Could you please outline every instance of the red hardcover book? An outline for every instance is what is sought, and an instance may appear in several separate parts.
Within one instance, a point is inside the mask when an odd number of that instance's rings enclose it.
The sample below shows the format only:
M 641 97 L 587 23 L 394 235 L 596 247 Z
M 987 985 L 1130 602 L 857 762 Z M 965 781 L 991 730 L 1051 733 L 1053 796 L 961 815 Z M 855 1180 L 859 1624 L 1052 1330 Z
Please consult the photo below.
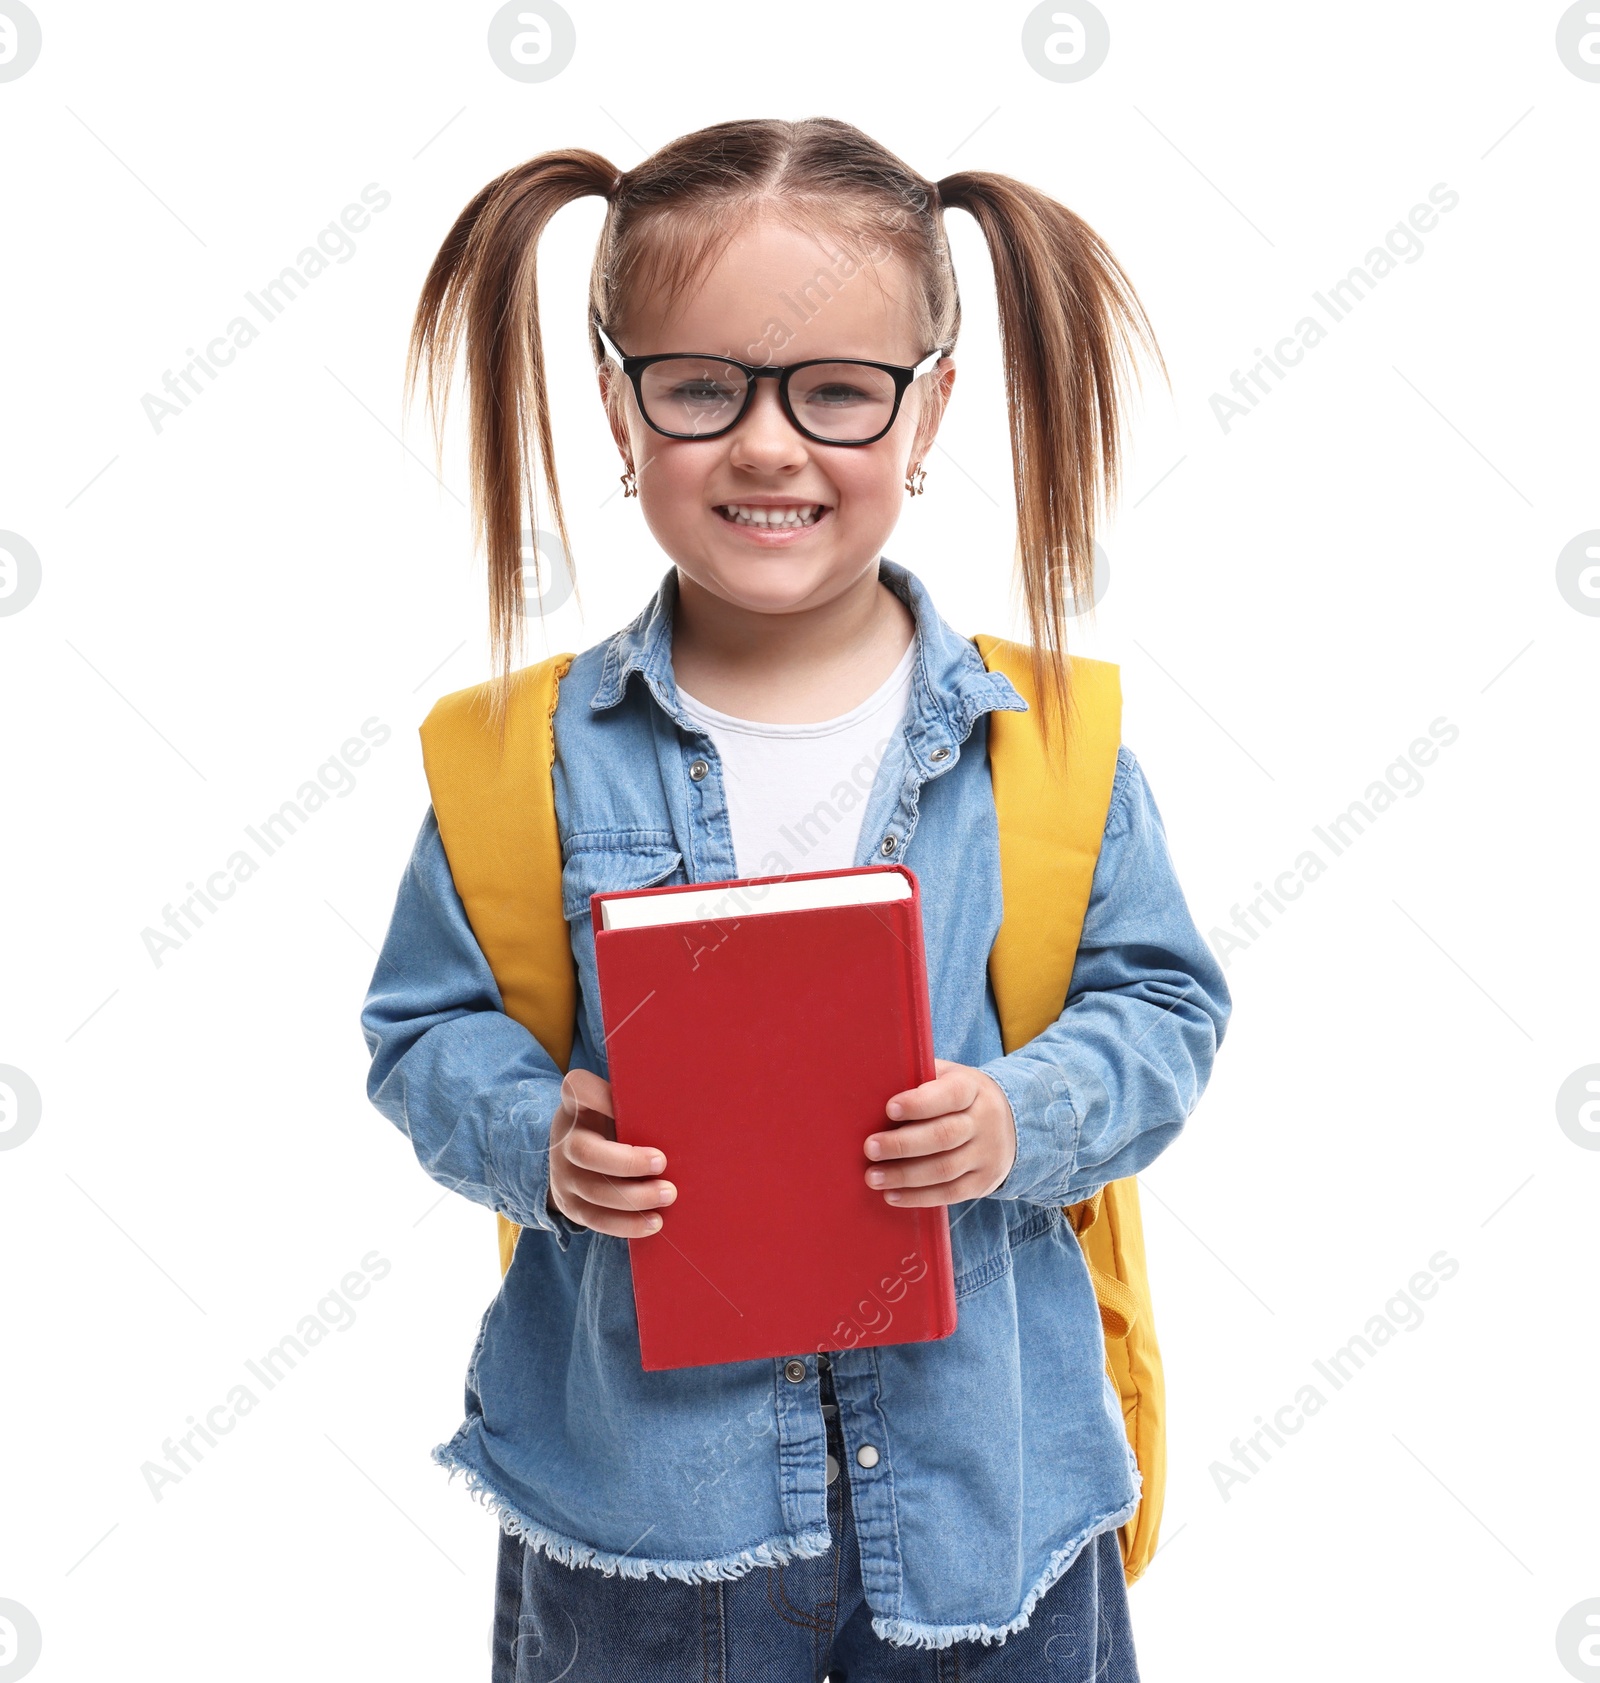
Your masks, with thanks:
M 678 1194 L 657 1233 L 628 1240 L 643 1370 L 657 1370 L 946 1337 L 957 1323 L 947 1208 L 895 1208 L 865 1182 L 867 1135 L 889 1127 L 885 1102 L 935 1075 L 919 896 L 915 876 L 902 866 L 877 866 L 592 895 L 598 976 L 618 1140 L 660 1148 Z

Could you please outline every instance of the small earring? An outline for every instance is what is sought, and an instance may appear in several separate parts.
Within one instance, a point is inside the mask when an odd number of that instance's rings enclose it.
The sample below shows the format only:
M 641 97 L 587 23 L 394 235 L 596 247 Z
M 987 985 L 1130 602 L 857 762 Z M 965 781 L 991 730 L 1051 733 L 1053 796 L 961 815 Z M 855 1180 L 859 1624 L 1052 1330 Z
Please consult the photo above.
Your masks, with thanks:
M 925 487 L 925 469 L 919 464 L 907 477 L 905 481 L 905 490 L 912 495 L 921 494 Z
M 637 482 L 634 467 L 630 464 L 626 471 L 620 476 L 623 487 L 623 497 L 636 497 L 638 493 Z

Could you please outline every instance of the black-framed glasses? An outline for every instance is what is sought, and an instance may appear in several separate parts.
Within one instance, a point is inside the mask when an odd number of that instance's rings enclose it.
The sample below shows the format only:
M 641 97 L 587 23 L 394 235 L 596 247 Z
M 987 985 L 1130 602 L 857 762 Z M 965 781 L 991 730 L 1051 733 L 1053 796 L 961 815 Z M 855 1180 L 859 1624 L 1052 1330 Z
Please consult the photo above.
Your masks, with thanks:
M 813 359 L 782 366 L 758 366 L 716 354 L 672 353 L 626 357 L 596 319 L 594 325 L 603 345 L 633 385 L 641 413 L 651 429 L 669 438 L 703 440 L 721 436 L 737 425 L 749 408 L 758 378 L 777 378 L 780 403 L 788 419 L 803 436 L 820 443 L 845 446 L 870 445 L 892 428 L 905 392 L 918 377 L 932 370 L 947 351 L 938 347 L 912 367 L 851 358 Z

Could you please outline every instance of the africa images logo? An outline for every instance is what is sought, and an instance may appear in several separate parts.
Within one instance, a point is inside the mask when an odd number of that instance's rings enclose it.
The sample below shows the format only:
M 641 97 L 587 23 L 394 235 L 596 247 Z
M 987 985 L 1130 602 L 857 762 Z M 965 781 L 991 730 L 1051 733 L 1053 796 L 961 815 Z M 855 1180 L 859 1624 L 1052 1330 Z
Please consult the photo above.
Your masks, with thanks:
M 39 554 L 32 544 L 16 532 L 0 531 L 0 618 L 19 613 L 31 603 L 37 594 L 42 581 L 42 569 Z
M 37 17 L 21 0 L 0 0 L 0 83 L 14 81 L 27 73 L 38 59 L 42 44 L 42 33 Z M 9 1675 L 0 1670 L 0 1676 Z

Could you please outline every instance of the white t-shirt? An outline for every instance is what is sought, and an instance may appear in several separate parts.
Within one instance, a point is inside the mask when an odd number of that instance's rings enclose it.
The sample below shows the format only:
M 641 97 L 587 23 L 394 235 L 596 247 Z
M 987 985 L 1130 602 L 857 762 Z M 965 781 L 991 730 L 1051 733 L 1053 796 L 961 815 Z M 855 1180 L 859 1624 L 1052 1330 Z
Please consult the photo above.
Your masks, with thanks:
M 864 810 L 880 761 L 903 724 L 911 696 L 917 642 L 914 636 L 898 664 L 880 688 L 848 713 L 817 723 L 775 724 L 740 719 L 709 708 L 679 688 L 678 694 L 685 712 L 710 738 L 721 760 L 738 872 L 743 877 L 849 867 L 854 865 Z

